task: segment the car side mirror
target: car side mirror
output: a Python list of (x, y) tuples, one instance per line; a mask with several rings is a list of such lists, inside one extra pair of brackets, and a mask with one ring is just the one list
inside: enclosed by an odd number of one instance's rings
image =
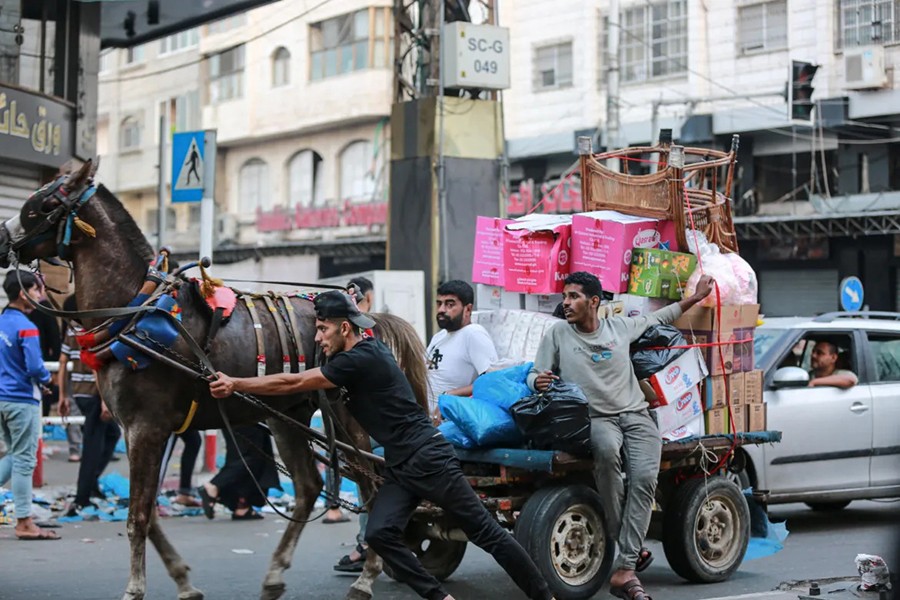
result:
[(804, 369), (797, 367), (782, 367), (777, 370), (774, 375), (772, 384), (773, 388), (778, 389), (795, 388), (808, 387), (810, 379), (809, 375)]

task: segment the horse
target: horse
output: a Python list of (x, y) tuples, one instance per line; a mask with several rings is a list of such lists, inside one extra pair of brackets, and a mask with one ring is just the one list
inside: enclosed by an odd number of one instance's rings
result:
[[(176, 582), (179, 600), (200, 600), (204, 594), (190, 583), (188, 566), (162, 531), (154, 505), (166, 438), (189, 420), (191, 429), (221, 429), (233, 424), (255, 424), (265, 419), (296, 488), (296, 506), (271, 559), (260, 593), (264, 600), (281, 598), (286, 588), (284, 572), (289, 568), (298, 539), (323, 487), (310, 441), (283, 419), (273, 418), (271, 411), (233, 397), (217, 401), (210, 398), (208, 380), (156, 359), (141, 371), (115, 360), (98, 367), (97, 380), (101, 396), (123, 426), (131, 477), (127, 530), (130, 543), (130, 573), (122, 600), (142, 600), (146, 590), (145, 558), (147, 537), (159, 553), (171, 578)], [(74, 270), (75, 294), (83, 325), (90, 329), (104, 324), (97, 311), (128, 306), (143, 287), (154, 252), (127, 210), (106, 187), (92, 183), (96, 168), (89, 160), (82, 167), (39, 189), (24, 204), (19, 215), (0, 225), (0, 266), (9, 266), (11, 257), (24, 264), (64, 254)], [(215, 369), (237, 376), (257, 375), (257, 352), (248, 349), (247, 340), (255, 337), (253, 318), (245, 304), (238, 301), (227, 325), (222, 326), (208, 343), (208, 361)], [(424, 346), (411, 325), (399, 317), (375, 313), (376, 333), (390, 347), (409, 380), (421, 407), (427, 411), (427, 381)], [(191, 357), (192, 348), (183, 332), (197, 340), (207, 340), (212, 325), (202, 292), (181, 275), (175, 282), (183, 330), (171, 347), (182, 356)], [(315, 358), (315, 317), (311, 301), (294, 296), (288, 299), (298, 320), (297, 352), (291, 355), (292, 368), (300, 368), (304, 355), (310, 368)], [(308, 426), (316, 408), (311, 394), (260, 399), (264, 405)], [(261, 309), (257, 318), (263, 329), (267, 372), (275, 372), (283, 366), (275, 313)], [(340, 440), (361, 449), (369, 449), (369, 438), (340, 402), (331, 402)], [(363, 573), (349, 588), (346, 600), (369, 600), (372, 596), (371, 584), (382, 570), (381, 558), (369, 551)], [(369, 502), (375, 493), (375, 478), (361, 477), (362, 498)], [(372, 473), (372, 460), (359, 462)]]

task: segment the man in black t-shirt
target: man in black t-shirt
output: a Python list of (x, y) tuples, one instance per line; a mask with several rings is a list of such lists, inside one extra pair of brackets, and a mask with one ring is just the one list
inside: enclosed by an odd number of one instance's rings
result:
[(374, 321), (360, 312), (348, 296), (338, 291), (329, 291), (316, 297), (316, 340), (329, 360), (323, 367), (296, 373), (275, 374), (262, 377), (232, 378), (222, 373), (210, 385), (213, 397), (224, 398), (236, 392), (264, 395), (286, 395), (322, 389), (345, 388), (349, 411), (364, 429), (385, 449), (385, 481), (377, 493), (366, 531), (366, 541), (392, 569), (396, 578), (407, 583), (421, 596), (430, 600), (453, 600), (436, 579), (428, 573), (403, 541), (404, 528), (421, 500), (426, 499), (441, 507), (458, 522), (471, 541), (491, 554), (524, 592), (533, 600), (551, 600), (548, 585), (524, 549), (492, 518), (466, 480), (452, 447), (437, 430), (417, 403), (412, 389), (388, 348), (379, 340), (361, 338), (360, 331), (374, 326)]

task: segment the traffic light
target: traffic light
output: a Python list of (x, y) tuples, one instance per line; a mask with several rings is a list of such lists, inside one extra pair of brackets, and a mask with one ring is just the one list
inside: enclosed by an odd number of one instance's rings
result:
[(812, 83), (819, 66), (811, 63), (799, 61), (792, 61), (791, 74), (789, 89), (789, 116), (791, 120), (801, 120), (810, 121), (813, 106), (812, 95), (814, 91)]

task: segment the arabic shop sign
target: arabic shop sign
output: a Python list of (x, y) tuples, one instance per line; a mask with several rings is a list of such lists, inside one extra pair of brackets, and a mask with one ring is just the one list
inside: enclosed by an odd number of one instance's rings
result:
[(72, 157), (73, 137), (73, 109), (65, 103), (15, 88), (0, 85), (0, 157), (57, 168)]

